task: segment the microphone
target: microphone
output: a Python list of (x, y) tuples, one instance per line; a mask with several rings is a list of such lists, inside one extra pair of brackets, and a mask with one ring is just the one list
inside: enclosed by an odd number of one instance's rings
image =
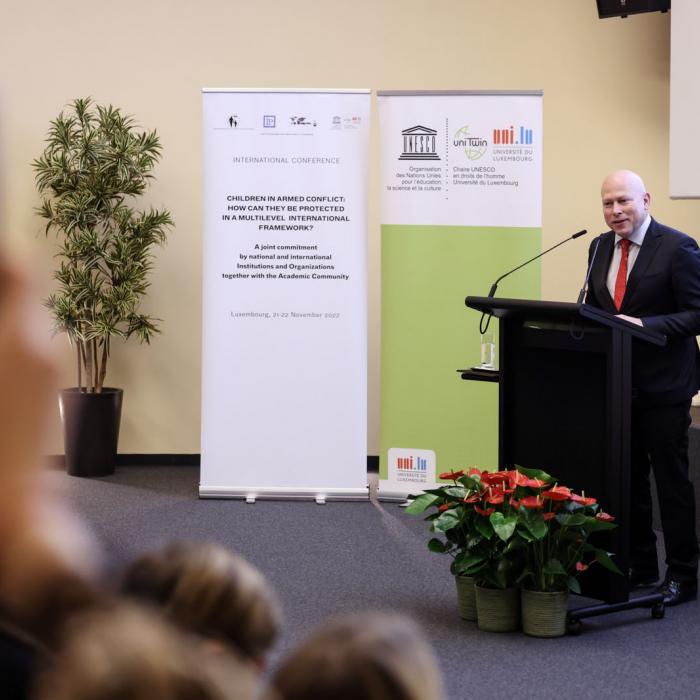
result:
[(487, 298), (492, 298), (496, 291), (499, 282), (506, 277), (544, 255), (567, 242), (567, 241), (575, 239), (586, 234), (587, 230), (583, 230), (579, 231), (556, 244), (550, 248), (544, 251), (511, 270), (502, 275), (493, 283), (487, 296)]
[(588, 267), (583, 285), (579, 293), (576, 303), (579, 304), (583, 303), (587, 290), (590, 276), (595, 260), (601, 240), (602, 234), (597, 237), (595, 247), (591, 259), (590, 263)]

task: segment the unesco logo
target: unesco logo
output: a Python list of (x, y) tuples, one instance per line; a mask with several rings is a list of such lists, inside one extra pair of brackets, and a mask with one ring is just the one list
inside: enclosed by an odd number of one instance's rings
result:
[(417, 125), (402, 131), (403, 145), (403, 151), (398, 160), (416, 160), (420, 161), (429, 160), (441, 160), (436, 151), (437, 131), (421, 125)]

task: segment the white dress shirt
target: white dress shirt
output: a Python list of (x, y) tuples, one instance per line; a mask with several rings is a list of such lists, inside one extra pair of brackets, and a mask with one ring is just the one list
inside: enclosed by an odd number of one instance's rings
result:
[[(627, 279), (628, 279), (651, 221), (650, 215), (647, 215), (646, 219), (640, 227), (633, 232), (629, 239), (631, 243), (628, 254), (627, 271)], [(612, 260), (609, 267), (606, 283), (609, 292), (613, 300), (615, 295), (615, 285), (621, 258), (621, 249), (620, 242), (622, 238), (616, 234)]]

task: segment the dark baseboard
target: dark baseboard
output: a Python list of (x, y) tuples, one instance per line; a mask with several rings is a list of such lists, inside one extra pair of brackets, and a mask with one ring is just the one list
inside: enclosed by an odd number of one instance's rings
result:
[[(174, 454), (170, 453), (124, 454), (123, 453), (116, 456), (116, 467), (135, 466), (200, 466), (200, 454)], [(46, 459), (48, 465), (53, 468), (62, 469), (65, 467), (65, 462), (64, 455), (49, 455)]]
[[(194, 454), (149, 453), (145, 454), (118, 454), (116, 458), (116, 466), (120, 467), (131, 466), (199, 466), (201, 459), (200, 454)], [(48, 455), (45, 462), (52, 468), (61, 469), (65, 467), (64, 455)], [(379, 464), (379, 457), (371, 455), (367, 457), (367, 468), (368, 472), (378, 472)]]

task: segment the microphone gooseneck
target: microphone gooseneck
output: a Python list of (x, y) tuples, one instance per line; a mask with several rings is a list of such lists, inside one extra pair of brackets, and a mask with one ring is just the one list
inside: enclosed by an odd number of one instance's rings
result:
[[(588, 230), (584, 229), (577, 232), (537, 255), (497, 278), (490, 288), (487, 298), (493, 298), (497, 289), (499, 282), (506, 277), (565, 243), (570, 240), (575, 239), (586, 234)], [(492, 315), (484, 311), (481, 317), (479, 326), (481, 335), (485, 333), (489, 326)]]
[(584, 229), (575, 233), (551, 247), (500, 276), (492, 285), (487, 296), (488, 298), (492, 298), (494, 296), (500, 281), (511, 274), (567, 242), (586, 234), (587, 230)]
[(601, 240), (602, 234), (597, 237), (595, 247), (589, 264), (587, 270), (583, 285), (579, 293), (576, 304), (580, 304), (583, 303), (586, 293), (588, 288), (589, 280)]

